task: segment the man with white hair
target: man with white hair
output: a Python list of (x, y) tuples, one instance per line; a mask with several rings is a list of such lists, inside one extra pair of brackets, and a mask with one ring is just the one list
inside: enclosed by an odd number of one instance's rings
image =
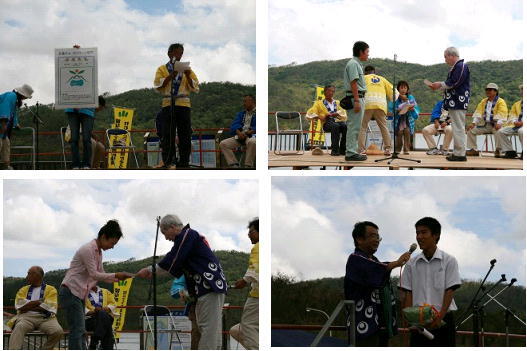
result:
[(500, 140), (496, 135), (498, 131), (507, 118), (508, 111), (506, 101), (499, 96), (499, 89), (496, 83), (489, 83), (486, 87), (485, 92), (487, 97), (481, 100), (476, 109), (473, 115), (473, 120), (467, 131), (468, 143), (469, 150), (466, 153), (467, 156), (479, 156), (479, 152), (477, 149), (477, 145), (476, 141), (477, 135), (486, 134), (494, 134), (496, 141), (495, 157), (499, 157), (501, 147)]
[[(521, 99), (513, 104), (509, 113), (508, 119), (504, 122), (504, 126), (495, 134), (503, 152), (505, 153), (504, 158), (516, 158), (518, 153), (513, 149), (511, 141), (508, 136), (518, 135), (523, 149), (523, 98)], [(523, 85), (520, 85), (520, 96), (523, 97), (523, 89)], [(522, 153), (522, 160), (523, 158), (523, 151)]]
[(22, 86), (13, 90), (13, 91), (0, 94), (0, 157), (6, 169), (12, 169), (10, 165), (10, 137), (12, 129), (18, 127), (18, 116), (17, 109), (22, 106), (22, 101), (32, 97), (33, 90), (29, 85), (25, 84)]
[[(189, 224), (183, 225), (178, 216), (169, 214), (161, 218), (160, 229), (167, 240), (175, 242), (173, 247), (157, 265), (161, 274), (168, 273), (175, 277), (179, 277), (184, 274), (186, 280), (187, 290), (196, 300), (196, 320), (201, 336), (198, 349), (221, 349), (222, 309), (227, 289), (227, 282), (219, 260), (214, 254), (205, 238), (196, 231), (190, 228)], [(148, 279), (152, 277), (152, 266), (141, 269), (135, 276)]]
[(444, 52), (445, 61), (451, 68), (445, 81), (430, 83), (430, 88), (434, 90), (440, 89), (444, 90), (444, 108), (448, 111), (448, 115), (452, 123), (454, 146), (454, 153), (445, 158), (449, 161), (466, 161), (465, 117), (470, 99), (470, 73), (468, 65), (463, 60), (459, 58), (459, 53), (456, 47), (449, 47)]

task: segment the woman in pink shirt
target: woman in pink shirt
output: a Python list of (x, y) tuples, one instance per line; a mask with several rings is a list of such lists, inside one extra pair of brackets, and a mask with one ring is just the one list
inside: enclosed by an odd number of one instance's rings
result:
[(112, 249), (123, 235), (119, 223), (115, 220), (109, 220), (100, 230), (97, 238), (80, 247), (75, 254), (59, 290), (59, 296), (60, 306), (65, 310), (70, 332), (69, 336), (68, 345), (69, 349), (81, 350), (86, 349), (86, 345), (84, 341), (85, 328), (84, 309), (84, 302), (91, 288), (96, 285), (98, 281), (113, 282), (131, 277), (132, 274), (123, 272), (115, 273), (106, 273), (103, 268), (102, 261), (102, 250)]

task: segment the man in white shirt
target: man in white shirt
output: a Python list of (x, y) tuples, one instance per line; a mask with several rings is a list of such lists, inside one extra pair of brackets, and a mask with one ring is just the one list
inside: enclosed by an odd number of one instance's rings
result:
[(441, 235), (441, 225), (435, 218), (425, 217), (416, 222), (416, 239), (422, 252), (410, 259), (405, 267), (401, 280), (401, 289), (406, 292), (402, 307), (432, 305), (439, 313), (435, 320), (426, 327), (434, 336), (434, 340), (429, 340), (419, 333), (412, 333), (410, 342), (410, 346), (455, 346), (455, 328), (453, 312), (458, 309), (453, 298), (454, 292), (461, 284), (457, 261), (454, 257), (436, 247)]

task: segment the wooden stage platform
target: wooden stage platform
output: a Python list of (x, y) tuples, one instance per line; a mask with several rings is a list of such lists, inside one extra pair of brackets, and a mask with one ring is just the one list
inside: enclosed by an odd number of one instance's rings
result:
[(423, 151), (413, 151), (408, 155), (399, 155), (402, 157), (421, 160), (420, 163), (402, 160), (395, 160), (388, 166), (387, 161), (375, 162), (376, 159), (387, 157), (382, 155), (368, 155), (367, 161), (353, 162), (348, 162), (344, 160), (344, 156), (331, 156), (325, 150), (323, 155), (313, 156), (310, 151), (306, 151), (303, 155), (277, 155), (271, 151), (268, 155), (268, 168), (275, 168), (279, 167), (297, 169), (303, 169), (307, 167), (339, 167), (343, 169), (360, 168), (388, 168), (392, 170), (405, 169), (459, 169), (468, 170), (472, 169), (509, 170), (521, 170), (524, 162), (520, 159), (513, 159), (495, 158), (493, 153), (484, 153), (478, 157), (467, 157), (467, 162), (456, 162), (446, 161), (445, 156), (433, 155), (428, 155)]

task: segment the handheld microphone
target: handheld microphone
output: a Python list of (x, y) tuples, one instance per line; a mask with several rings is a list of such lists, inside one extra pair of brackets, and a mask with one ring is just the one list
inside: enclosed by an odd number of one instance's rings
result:
[(412, 243), (408, 251), (409, 254), (410, 252), (410, 254), (414, 252), (416, 250), (417, 246), (417, 244), (416, 243)]

